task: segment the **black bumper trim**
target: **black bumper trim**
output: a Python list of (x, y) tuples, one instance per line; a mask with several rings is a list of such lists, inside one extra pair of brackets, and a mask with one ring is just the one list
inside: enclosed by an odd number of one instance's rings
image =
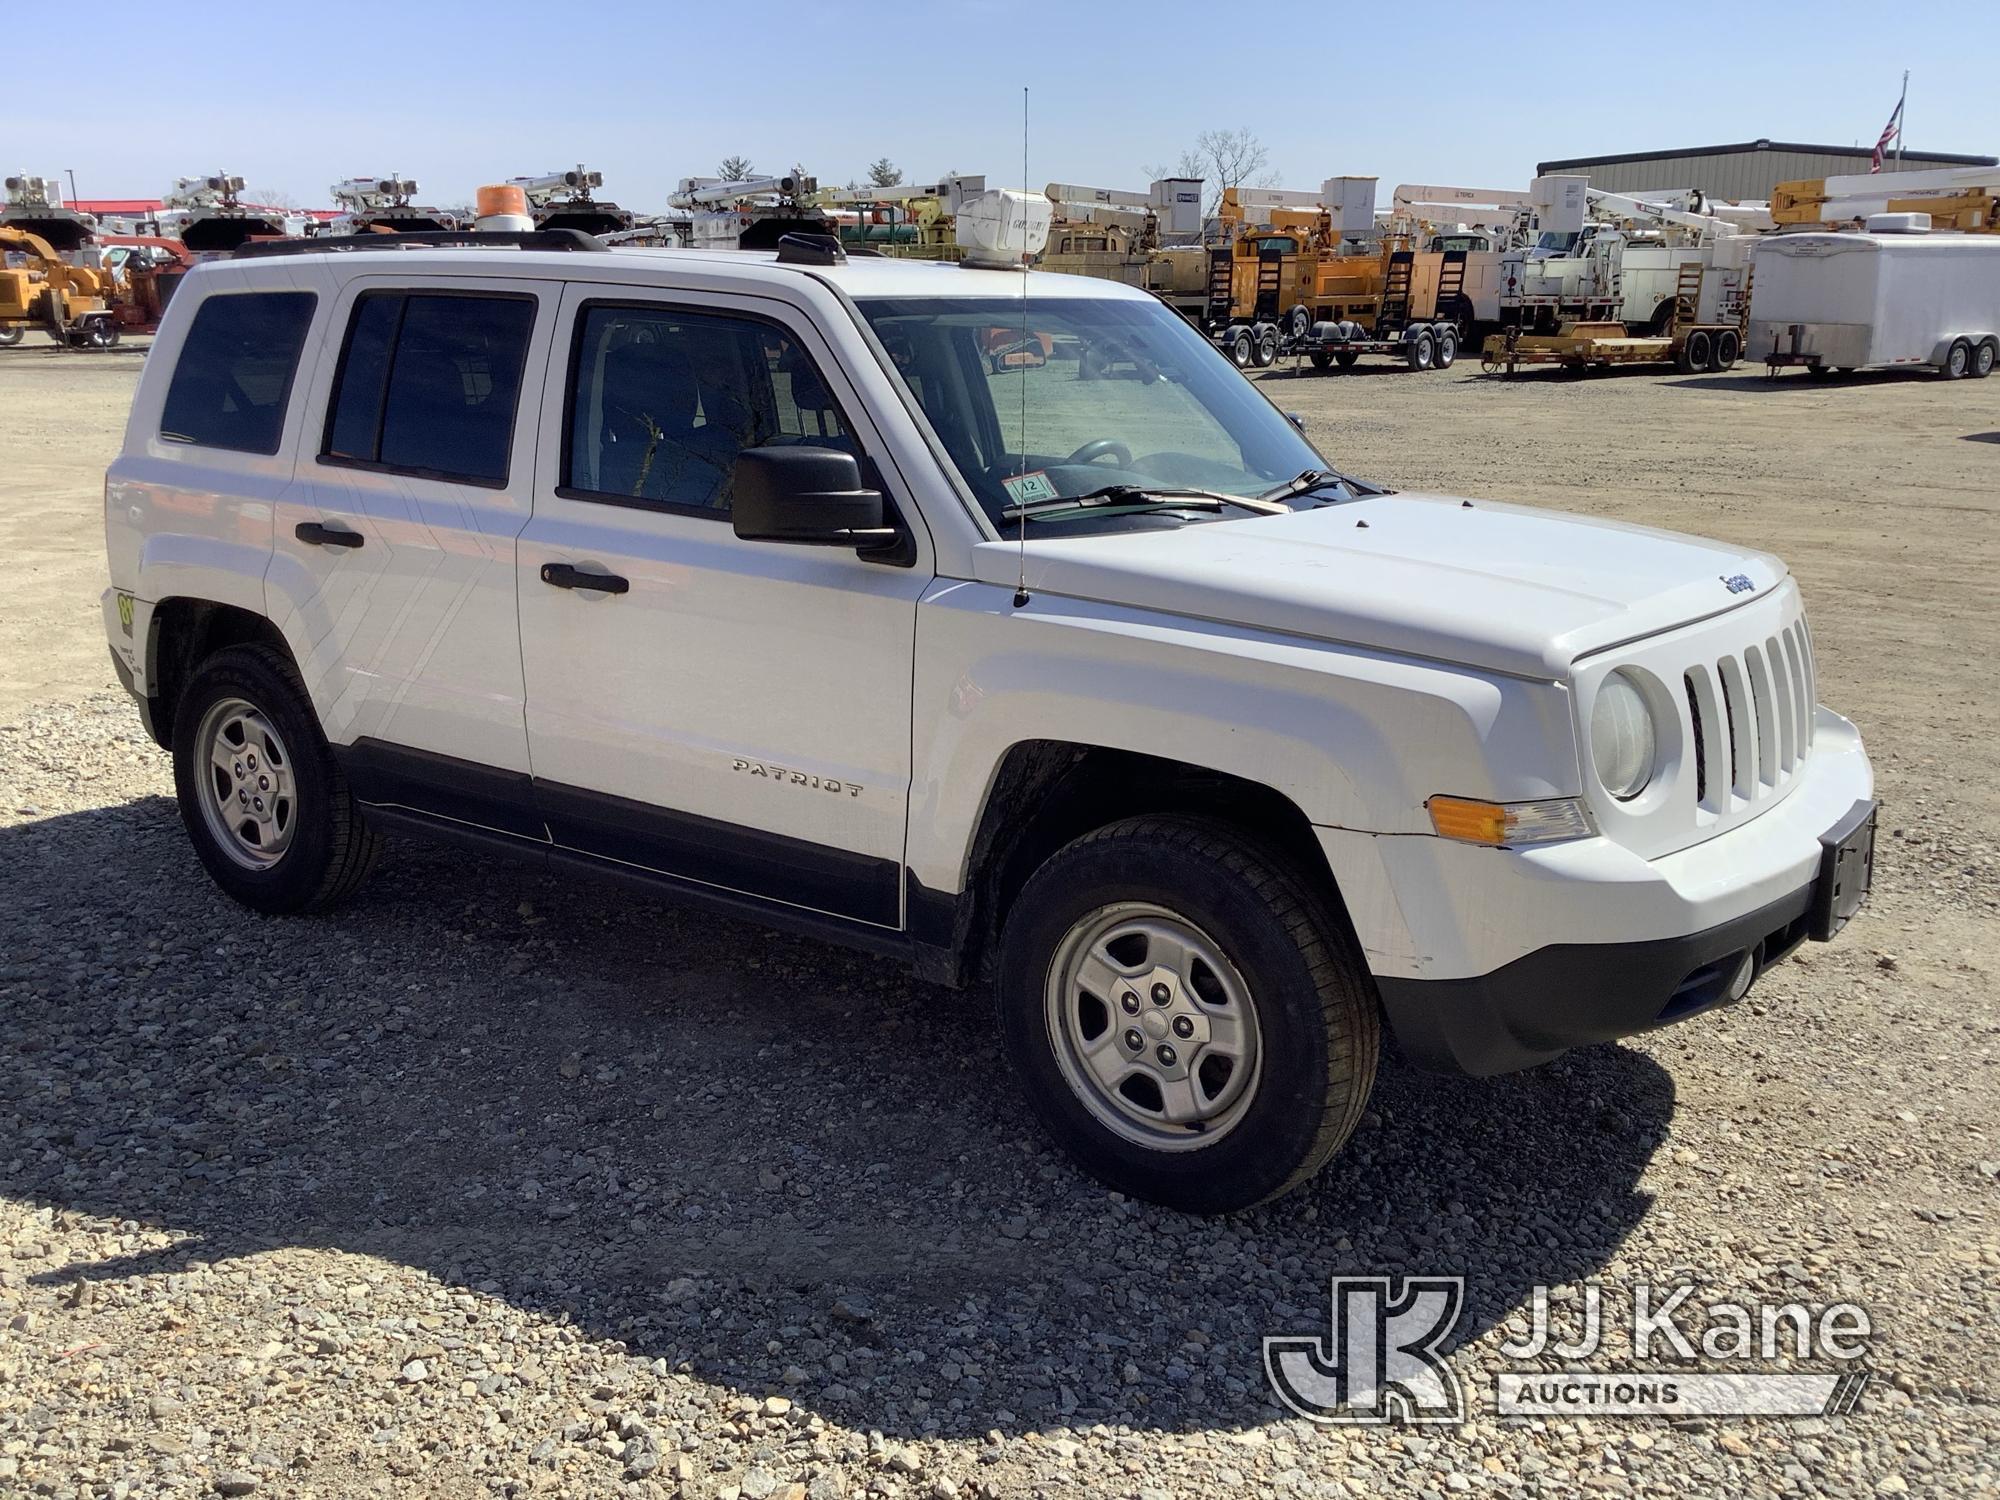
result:
[(1488, 974), (1472, 978), (1436, 980), (1377, 978), (1385, 1013), (1404, 1053), (1421, 1067), (1486, 1076), (1533, 1066), (1578, 1046), (1616, 1039), (1681, 1020), (1728, 1001), (1729, 984), (1747, 955), (1759, 974), (1810, 936), (1817, 882), (1810, 882), (1767, 906), (1704, 931), (1667, 939), (1627, 943), (1553, 945), (1530, 953)]

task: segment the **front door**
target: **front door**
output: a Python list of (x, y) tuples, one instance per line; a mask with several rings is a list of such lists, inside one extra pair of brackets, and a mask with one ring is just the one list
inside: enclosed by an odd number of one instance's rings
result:
[[(771, 443), (831, 445), (856, 453), (874, 483), (877, 434), (807, 315), (784, 301), (611, 286), (566, 289), (543, 413), (532, 517), (520, 540), (518, 581), (529, 744), (538, 801), (556, 844), (700, 884), (890, 929), (902, 926), (901, 878), (910, 772), (911, 687), (917, 600), (933, 576), (920, 526), (915, 567), (865, 561), (852, 550), (739, 540), (730, 527), (728, 477), (738, 451)], [(914, 525), (916, 509), (890, 491)]]

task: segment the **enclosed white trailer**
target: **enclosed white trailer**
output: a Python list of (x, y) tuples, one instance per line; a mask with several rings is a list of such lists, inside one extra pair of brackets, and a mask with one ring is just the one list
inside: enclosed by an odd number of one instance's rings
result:
[(1879, 216), (1865, 233), (1787, 233), (1765, 237), (1757, 248), (1747, 357), (1763, 359), (1769, 366), (1802, 365), (1819, 375), (1870, 367), (1927, 365), (1952, 378), (1987, 375), (2000, 358), (2000, 235), (1928, 232), (1914, 226), (1894, 232), (1886, 221), (1921, 219), (1920, 215)]

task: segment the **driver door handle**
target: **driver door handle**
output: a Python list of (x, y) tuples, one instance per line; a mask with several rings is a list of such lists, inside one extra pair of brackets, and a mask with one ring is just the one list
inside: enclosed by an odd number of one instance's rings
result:
[(360, 548), (364, 543), (364, 537), (359, 533), (317, 522), (304, 522), (296, 526), (295, 535), (301, 541), (311, 545), (341, 548)]
[(581, 570), (567, 563), (545, 563), (540, 569), (540, 577), (544, 582), (560, 588), (601, 591), (608, 594), (621, 595), (629, 591), (629, 580), (619, 575)]

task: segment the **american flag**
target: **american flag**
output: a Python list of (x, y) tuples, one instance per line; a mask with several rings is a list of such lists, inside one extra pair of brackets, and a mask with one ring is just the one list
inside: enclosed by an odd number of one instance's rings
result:
[(1900, 99), (1896, 107), (1885, 126), (1873, 150), (1870, 170), (1871, 174), (1878, 173), (1882, 170), (1886, 150), (1896, 139), (1900, 132), (1904, 101)]

